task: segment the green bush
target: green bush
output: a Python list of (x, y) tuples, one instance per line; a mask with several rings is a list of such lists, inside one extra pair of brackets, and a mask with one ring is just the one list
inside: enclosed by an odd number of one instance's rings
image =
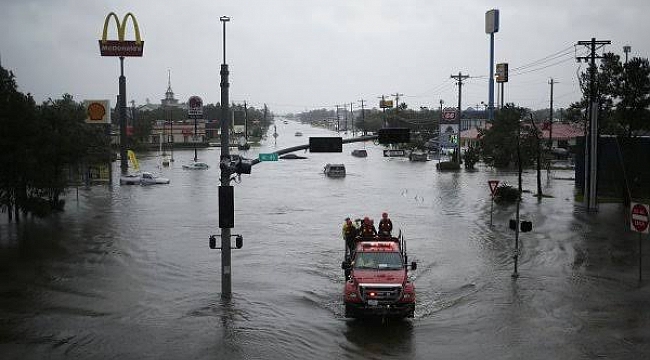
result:
[(520, 195), (518, 189), (506, 184), (501, 184), (503, 185), (498, 186), (495, 192), (494, 201), (498, 203), (513, 203), (520, 199)]

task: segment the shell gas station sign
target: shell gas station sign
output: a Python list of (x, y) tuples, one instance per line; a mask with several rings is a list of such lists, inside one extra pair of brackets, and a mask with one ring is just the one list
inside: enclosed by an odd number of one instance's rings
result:
[[(139, 57), (141, 57), (143, 53), (143, 47), (144, 43), (141, 39), (140, 33), (137, 21), (134, 15), (130, 12), (126, 14), (121, 22), (115, 13), (111, 12), (106, 16), (103, 29), (102, 38), (99, 42), (100, 52), (101, 56)], [(112, 18), (116, 20), (118, 40), (107, 40), (109, 23)], [(126, 25), (129, 19), (132, 20), (135, 36), (135, 40), (125, 40)]]
[(111, 124), (111, 113), (110, 104), (109, 100), (84, 100), (83, 104), (86, 114), (85, 122), (95, 124)]

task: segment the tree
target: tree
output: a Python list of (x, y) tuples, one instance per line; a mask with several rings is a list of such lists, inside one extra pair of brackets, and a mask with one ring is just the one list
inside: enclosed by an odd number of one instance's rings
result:
[[(610, 53), (605, 53), (594, 75), (596, 99), (598, 106), (598, 119), (600, 134), (621, 135), (631, 137), (637, 130), (650, 130), (650, 114), (648, 108), (650, 104), (650, 65), (647, 58), (634, 58), (626, 64), (621, 63), (620, 56)], [(586, 127), (588, 119), (588, 106), (590, 98), (591, 78), (588, 70), (581, 73), (579, 80), (583, 96), (581, 100), (572, 104), (567, 112), (568, 119), (574, 122), (582, 123)]]
[[(481, 152), (484, 162), (489, 165), (499, 168), (505, 168), (517, 163), (516, 155), (518, 143), (518, 133), (520, 130), (520, 121), (529, 110), (509, 104), (497, 112), (495, 121), (490, 129), (480, 129), (479, 134), (481, 141)], [(522, 159), (530, 158), (522, 155)], [(525, 165), (531, 162), (525, 161)]]
[(17, 222), (19, 218), (19, 210), (27, 201), (27, 181), (29, 169), (34, 166), (34, 159), (30, 154), (38, 145), (32, 135), (37, 130), (36, 119), (36, 105), (31, 95), (19, 92), (13, 73), (0, 66), (0, 170), (0, 209), (6, 209), (10, 220), (15, 216)]

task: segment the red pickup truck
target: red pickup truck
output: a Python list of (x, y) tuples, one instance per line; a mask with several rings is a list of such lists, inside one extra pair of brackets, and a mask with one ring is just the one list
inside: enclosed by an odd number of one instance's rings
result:
[(409, 264), (405, 249), (405, 242), (401, 235), (397, 237), (386, 237), (374, 236), (357, 239), (355, 249), (351, 254), (347, 254), (341, 268), (345, 271), (346, 280), (344, 291), (345, 316), (351, 318), (370, 316), (413, 318), (414, 314), (416, 298), (414, 283), (408, 278), (408, 271), (417, 269), (416, 261)]

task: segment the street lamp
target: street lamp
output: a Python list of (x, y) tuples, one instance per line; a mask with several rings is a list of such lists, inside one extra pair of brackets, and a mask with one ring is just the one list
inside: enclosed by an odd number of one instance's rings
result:
[(226, 64), (226, 23), (230, 21), (230, 18), (227, 16), (222, 16), (221, 15), (220, 20), (223, 24), (223, 64)]

